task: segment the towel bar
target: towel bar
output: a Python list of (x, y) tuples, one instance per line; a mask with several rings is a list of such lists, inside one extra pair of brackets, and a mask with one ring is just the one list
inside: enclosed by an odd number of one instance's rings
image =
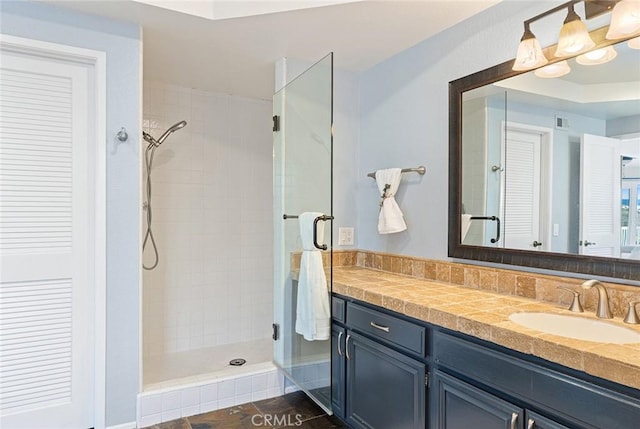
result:
[[(401, 170), (402, 173), (411, 172), (416, 172), (420, 174), (420, 175), (424, 175), (426, 172), (426, 167), (422, 166), (418, 166), (420, 167), (410, 168), (405, 168)], [(375, 172), (367, 173), (367, 177), (370, 177), (375, 179)]]

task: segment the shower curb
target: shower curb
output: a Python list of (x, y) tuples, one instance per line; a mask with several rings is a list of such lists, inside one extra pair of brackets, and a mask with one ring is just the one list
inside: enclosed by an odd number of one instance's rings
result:
[(231, 374), (227, 371), (221, 373), (213, 373), (208, 377), (203, 375), (199, 380), (180, 385), (154, 388), (142, 392), (137, 395), (137, 425), (141, 428), (184, 417), (191, 416), (233, 406), (283, 395), (285, 385), (283, 373), (274, 366), (266, 368), (260, 368), (252, 371), (251, 367), (233, 368), (242, 371), (237, 374)]

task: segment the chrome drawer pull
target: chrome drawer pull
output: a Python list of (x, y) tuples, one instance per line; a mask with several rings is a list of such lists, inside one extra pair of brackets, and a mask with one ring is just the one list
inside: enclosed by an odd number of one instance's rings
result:
[(530, 418), (528, 421), (527, 428), (528, 429), (534, 429), (535, 425), (535, 421), (534, 420)]
[(518, 413), (512, 413), (510, 428), (511, 429), (517, 429)]
[(350, 336), (349, 333), (346, 337), (345, 342), (345, 354), (347, 359), (350, 360), (351, 358), (349, 354), (349, 347), (348, 343), (349, 343)]
[(372, 321), (370, 322), (370, 326), (388, 333), (389, 331), (390, 333), (390, 328), (388, 327), (379, 325)]
[(338, 336), (337, 343), (337, 351), (339, 356), (342, 356), (343, 354), (341, 348), (341, 338), (343, 334), (343, 332), (341, 331)]

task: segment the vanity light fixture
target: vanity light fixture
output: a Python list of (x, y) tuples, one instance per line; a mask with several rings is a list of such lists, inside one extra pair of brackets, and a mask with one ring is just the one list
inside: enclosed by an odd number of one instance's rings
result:
[(607, 46), (607, 47), (591, 51), (581, 55), (576, 58), (576, 63), (583, 65), (598, 65), (606, 63), (612, 60), (618, 55), (613, 46)]
[(628, 46), (633, 49), (640, 49), (640, 37), (638, 37), (628, 41)]
[[(585, 19), (588, 20), (605, 13), (612, 12), (612, 20), (605, 38), (609, 39), (627, 38), (636, 33), (640, 34), (640, 0), (571, 0), (524, 21), (525, 30), (520, 42), (512, 70), (517, 71), (525, 71), (535, 69), (546, 65), (550, 61), (556, 61), (588, 52), (596, 47), (596, 42), (592, 38), (584, 22), (575, 10), (575, 4), (584, 3)], [(532, 23), (548, 16), (566, 10), (566, 17), (561, 28), (556, 46), (553, 54), (547, 50), (543, 50), (529, 27)]]
[(610, 26), (605, 39), (614, 40), (640, 32), (640, 0), (622, 0), (617, 3), (613, 9)]
[(567, 74), (571, 71), (570, 67), (567, 61), (563, 60), (546, 66), (535, 70), (534, 73), (537, 77), (544, 78), (555, 78), (563, 76)]
[(585, 24), (582, 21), (579, 16), (575, 11), (573, 2), (568, 5), (568, 12), (560, 32), (557, 46), (554, 57), (563, 57), (572, 56), (582, 52), (586, 52), (594, 47), (595, 43), (591, 38)]

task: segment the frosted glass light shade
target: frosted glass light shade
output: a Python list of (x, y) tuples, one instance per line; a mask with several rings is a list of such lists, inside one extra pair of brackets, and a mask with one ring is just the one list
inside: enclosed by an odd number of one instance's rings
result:
[(564, 23), (561, 29), (555, 54), (555, 57), (561, 57), (572, 56), (589, 50), (595, 46), (595, 42), (591, 38), (584, 23), (579, 18)]
[(512, 69), (515, 71), (519, 71), (530, 70), (539, 67), (548, 63), (547, 59), (543, 54), (541, 46), (535, 37), (531, 34), (532, 37), (521, 40), (520, 44), (519, 44), (515, 61)]
[(606, 63), (612, 60), (618, 55), (613, 46), (607, 46), (607, 47), (588, 52), (577, 57), (576, 60), (577, 63), (583, 65), (597, 65)]
[(614, 40), (617, 39), (640, 32), (640, 0), (622, 0), (614, 6), (611, 16), (611, 21), (608, 32), (605, 37), (610, 40)]
[(571, 69), (570, 68), (566, 60), (557, 62), (535, 70), (534, 74), (538, 77), (543, 78), (555, 78), (563, 76), (569, 73)]
[(638, 37), (628, 41), (628, 46), (633, 49), (639, 49), (640, 51), (640, 37)]

